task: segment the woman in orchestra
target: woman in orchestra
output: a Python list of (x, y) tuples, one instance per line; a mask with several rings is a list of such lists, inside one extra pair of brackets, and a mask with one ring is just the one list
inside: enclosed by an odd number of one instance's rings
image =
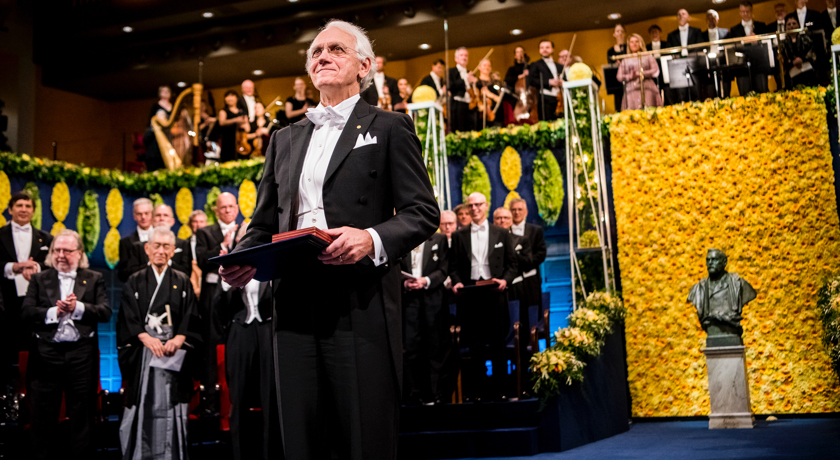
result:
[[(613, 36), (616, 41), (615, 45), (608, 49), (607, 54), (607, 63), (616, 67), (619, 64), (613, 60), (614, 56), (626, 54), (627, 53), (626, 34), (624, 26), (621, 24), (616, 24), (614, 30)], [(619, 89), (614, 96), (615, 107), (619, 107), (623, 99), (623, 91)]]
[[(813, 86), (817, 85), (817, 76), (814, 67), (817, 57), (814, 48), (812, 39), (807, 31), (803, 33), (790, 32), (786, 34), (785, 40), (781, 41), (781, 51), (784, 61), (784, 67), (787, 72), (786, 79), (786, 84), (787, 88), (793, 88), (798, 85)], [(785, 30), (795, 30), (800, 28), (800, 26), (797, 15), (791, 15), (786, 18)]]
[(413, 91), (411, 86), (406, 78), (400, 78), (398, 81), (399, 94), (402, 101), (394, 105), (394, 110), (404, 113), (407, 113), (407, 105), (410, 97)]
[(255, 121), (250, 125), (254, 128), (247, 133), (246, 138), (253, 148), (253, 152), (250, 157), (262, 155), (263, 153), (263, 149), (266, 145), (267, 136), (269, 135), (270, 120), (262, 103), (258, 101), (255, 104)]
[(158, 96), (159, 100), (152, 106), (147, 119), (149, 123), (145, 132), (143, 140), (146, 151), (145, 155), (146, 171), (156, 171), (165, 167), (158, 144), (151, 126), (151, 121), (152, 117), (156, 117), (161, 121), (166, 122), (169, 118), (172, 110), (171, 95), (171, 89), (167, 86), (160, 86), (158, 89)]
[[(483, 59), (478, 66), (479, 72), (479, 78), (476, 85), (480, 95), (483, 106), (479, 112), (479, 119), (484, 127), (502, 126), (503, 121), (501, 116), (497, 116), (501, 105), (501, 83), (498, 72), (493, 72), (491, 62), (487, 59)], [(486, 111), (486, 117), (482, 112), (482, 110)]]
[(247, 114), (243, 114), (237, 105), (239, 98), (238, 92), (230, 90), (225, 93), (224, 99), (226, 107), (221, 110), (218, 115), (218, 123), (221, 133), (221, 149), (219, 161), (224, 162), (235, 160), (238, 156), (237, 137), (237, 131), (242, 130), (248, 132), (249, 125)]
[[(638, 57), (630, 57), (621, 60), (618, 70), (617, 80), (624, 83), (624, 92), (620, 110), (633, 110), (642, 108), (642, 87), (639, 80), (640, 72), (640, 62)], [(641, 66), (644, 77), (644, 95), (645, 107), (658, 107), (663, 105), (656, 82), (660, 72), (656, 59), (652, 55), (641, 56)], [(635, 53), (646, 50), (643, 38), (637, 34), (632, 34), (628, 42), (628, 53)]]
[(285, 103), (285, 113), (289, 123), (294, 123), (303, 119), (307, 110), (310, 108), (314, 108), (318, 105), (316, 102), (308, 97), (306, 93), (307, 88), (305, 81), (301, 78), (296, 78), (293, 87), (295, 92), (294, 96), (288, 98)]

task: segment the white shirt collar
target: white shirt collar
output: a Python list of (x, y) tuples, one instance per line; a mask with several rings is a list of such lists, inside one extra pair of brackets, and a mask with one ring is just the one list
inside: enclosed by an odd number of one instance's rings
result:
[(711, 28), (707, 31), (710, 32), (717, 32), (718, 28), (716, 26), (715, 28)]
[(799, 15), (803, 15), (806, 14), (807, 10), (807, 4), (805, 7), (796, 10)]
[(226, 235), (230, 230), (236, 226), (236, 222), (235, 220), (228, 224), (222, 223), (224, 222), (219, 221), (220, 228), (222, 232), (223, 235)]
[[(521, 236), (524, 232), (525, 225), (526, 223), (524, 219), (520, 224), (513, 224), (512, 227), (513, 233), (514, 233)], [(519, 231), (519, 233), (516, 232)]]
[(753, 20), (748, 21), (744, 21), (742, 20), (741, 22), (742, 26), (747, 27), (752, 27), (753, 23)]
[(31, 228), (31, 224), (27, 223), (27, 224), (23, 226), (19, 225), (13, 221), (11, 223), (12, 226), (12, 230), (25, 231), (31, 231), (32, 227)]
[(683, 26), (678, 26), (678, 28), (680, 31), (681, 32), (687, 32), (689, 27), (688, 23)]
[(458, 73), (463, 73), (467, 71), (468, 70), (464, 67), (458, 64), (456, 64), (456, 69), (460, 72)]
[(486, 218), (482, 224), (479, 224), (471, 223), (471, 229), (481, 231), (486, 231), (488, 228), (488, 222), (490, 221)]
[[(356, 94), (338, 104), (334, 106), (331, 106), (333, 110), (343, 117), (344, 121), (346, 122), (356, 105), (360, 98), (360, 94)], [(317, 108), (322, 108), (324, 107), (322, 103), (318, 104)]]
[(144, 230), (139, 227), (137, 227), (136, 231), (137, 231), (139, 239), (142, 242), (146, 242), (150, 239), (149, 238), (151, 235), (153, 227), (151, 225), (148, 229)]
[(254, 100), (255, 98), (255, 96), (251, 95), (243, 95), (243, 99), (244, 98), (247, 100)]
[(827, 8), (827, 10), (826, 10), (829, 14), (837, 12), (836, 11), (836, 7), (834, 8)]

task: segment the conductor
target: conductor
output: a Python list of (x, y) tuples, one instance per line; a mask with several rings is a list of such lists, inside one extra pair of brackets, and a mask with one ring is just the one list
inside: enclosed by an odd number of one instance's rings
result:
[[(306, 113), (306, 118), (272, 135), (252, 222), (233, 253), (270, 242), (273, 234), (315, 226), (326, 231), (334, 240), (316, 259), (288, 261), (295, 265), (291, 275), (274, 280), (276, 379), (285, 454), (285, 459), (396, 459), (402, 344), (400, 300), (400, 260), (435, 233), (440, 217), (412, 121), (406, 114), (378, 110), (359, 98), (359, 93), (370, 85), (376, 69), (373, 49), (363, 29), (336, 19), (325, 26), (307, 50), (307, 70), (315, 88), (319, 90), (321, 103)], [(219, 271), (225, 281), (235, 287), (245, 286), (257, 271), (251, 266), (228, 266)]]

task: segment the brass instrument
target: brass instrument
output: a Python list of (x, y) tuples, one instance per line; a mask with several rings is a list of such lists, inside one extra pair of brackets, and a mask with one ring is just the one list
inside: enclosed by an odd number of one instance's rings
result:
[[(168, 120), (162, 122), (155, 114), (151, 120), (151, 126), (156, 138), (164, 164), (168, 170), (174, 170), (183, 167), (183, 159), (172, 144), (164, 131), (165, 128), (170, 128), (177, 118), (180, 111), (183, 100), (189, 94), (194, 95), (193, 99), (193, 114), (192, 123), (195, 128), (201, 124), (200, 116), (201, 98), (203, 89), (203, 85), (199, 83), (194, 83), (192, 87), (185, 90), (179, 95), (174, 104)], [(191, 133), (193, 147), (197, 147), (199, 141), (197, 132)]]

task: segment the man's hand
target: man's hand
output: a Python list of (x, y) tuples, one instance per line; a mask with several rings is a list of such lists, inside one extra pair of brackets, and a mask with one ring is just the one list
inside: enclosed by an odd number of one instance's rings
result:
[(66, 314), (72, 314), (75, 309), (77, 299), (74, 293), (70, 293), (65, 300), (58, 300), (56, 305), (58, 308), (58, 316), (62, 316)]
[(453, 293), (457, 295), (459, 294), (459, 290), (465, 286), (461, 283), (456, 283), (452, 288)]
[(792, 64), (796, 67), (801, 69), (802, 65), (803, 65), (803, 61), (801, 58), (797, 57), (792, 61)]
[(236, 266), (224, 267), (220, 268), (219, 273), (224, 281), (233, 287), (238, 288), (244, 287), (246, 285), (252, 280), (256, 273), (256, 268), (249, 266)]
[(373, 240), (369, 232), (349, 227), (342, 227), (334, 229), (328, 229), (324, 231), (335, 239), (318, 257), (324, 264), (333, 265), (345, 265), (354, 264), (367, 256), (374, 257), (374, 245)]
[[(16, 274), (24, 274), (28, 270), (38, 270), (39, 266), (38, 263), (33, 260), (33, 257), (28, 260), (23, 262), (17, 262), (12, 265), (12, 271)], [(29, 278), (26, 279), (29, 280)]]
[(223, 243), (224, 247), (229, 248), (230, 248), (234, 241), (238, 225), (233, 227), (225, 234)]
[(162, 357), (165, 353), (164, 346), (159, 339), (155, 338), (144, 332), (138, 335), (139, 340), (142, 342), (145, 347), (150, 349), (154, 356), (158, 357)]
[(467, 82), (472, 84), (477, 82), (478, 80), (479, 79), (472, 74), (473, 73), (468, 73), (467, 76)]
[(414, 278), (405, 280), (404, 285), (408, 290), (414, 290), (423, 289), (426, 284), (426, 280), (424, 276), (420, 278)]
[(185, 335), (177, 335), (166, 342), (163, 346), (163, 350), (165, 355), (169, 357), (174, 355), (176, 351), (181, 348), (185, 340)]
[(560, 80), (558, 79), (549, 79), (549, 85), (553, 87), (558, 87), (560, 84)]
[(499, 279), (493, 278), (490, 280), (494, 282), (498, 285), (497, 286), (494, 290), (501, 292), (505, 290), (507, 285), (507, 281), (503, 279)]

